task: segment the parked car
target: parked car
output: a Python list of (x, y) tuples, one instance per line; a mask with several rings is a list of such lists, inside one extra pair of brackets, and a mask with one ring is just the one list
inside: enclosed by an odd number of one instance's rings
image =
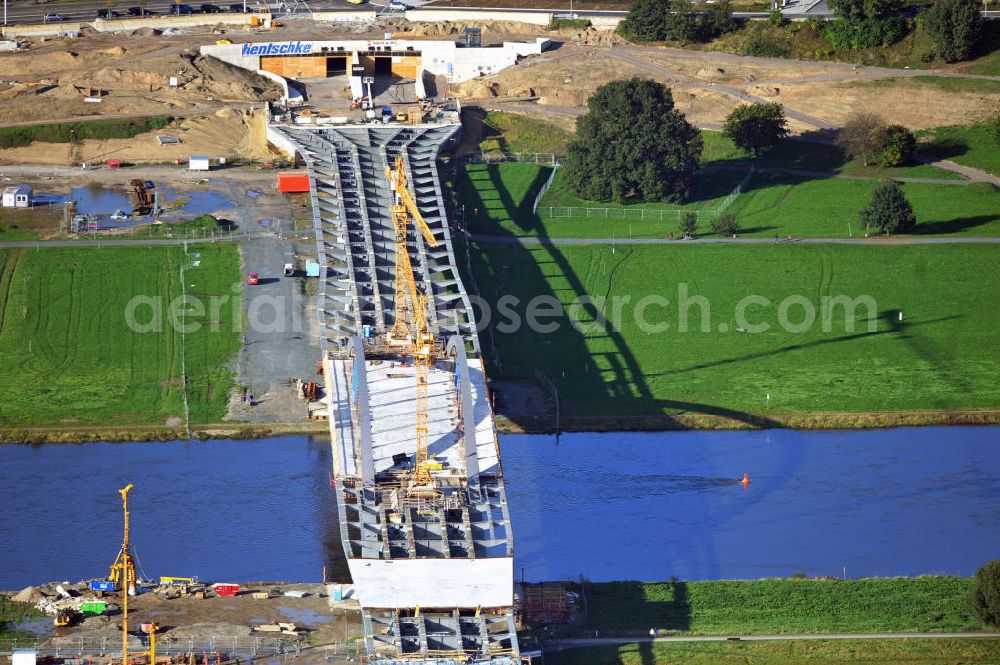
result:
[(138, 17), (155, 15), (156, 12), (148, 9), (144, 9), (139, 6), (134, 6), (128, 8), (126, 12), (128, 16), (134, 16)]
[(229, 5), (228, 6), (229, 12), (234, 13), (244, 13), (244, 5), (241, 3), (234, 3)]
[(101, 19), (108, 19), (120, 17), (121, 13), (113, 10), (105, 9), (99, 9), (96, 14), (96, 18)]
[(43, 20), (45, 23), (66, 21), (67, 17), (64, 15), (56, 13), (48, 13), (44, 15)]
[(388, 2), (387, 8), (391, 11), (397, 11), (399, 12), (406, 11), (413, 8), (411, 6), (405, 3), (396, 1)]
[(258, 285), (260, 280), (258, 273), (254, 272), (250, 272), (247, 277), (247, 283), (250, 285)]
[(169, 13), (176, 15), (186, 15), (194, 13), (194, 9), (190, 5), (186, 4), (179, 3), (170, 5)]
[(202, 13), (210, 14), (213, 13), (219, 13), (223, 11), (219, 6), (213, 4), (209, 4), (201, 4), (200, 7)]

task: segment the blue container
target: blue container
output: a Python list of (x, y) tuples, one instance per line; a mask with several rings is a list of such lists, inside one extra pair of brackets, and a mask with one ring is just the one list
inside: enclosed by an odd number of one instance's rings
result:
[(338, 601), (343, 600), (343, 590), (341, 585), (335, 585), (333, 591), (333, 600)]
[(93, 591), (114, 591), (115, 589), (114, 583), (107, 581), (92, 581), (90, 584), (90, 589)]

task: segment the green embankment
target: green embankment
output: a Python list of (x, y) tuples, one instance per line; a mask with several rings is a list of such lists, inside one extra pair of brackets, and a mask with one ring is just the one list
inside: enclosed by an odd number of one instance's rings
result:
[(943, 159), (949, 160), (994, 174), (1000, 174), (1000, 148), (995, 139), (992, 127), (988, 123), (968, 126), (951, 126), (922, 131), (917, 133), (919, 141), (918, 147), (921, 152)]
[(174, 119), (169, 116), (157, 116), (140, 120), (99, 120), (80, 122), (11, 127), (0, 128), (0, 148), (11, 148), (30, 144), (35, 141), (54, 143), (65, 143), (87, 139), (100, 139), (129, 138), (167, 126)]
[[(549, 246), (473, 245), (475, 278), (493, 313), (492, 334), (481, 336), (489, 358), (495, 344), (501, 364), (494, 366), (494, 376), (530, 376), (537, 367), (557, 385), (563, 415), (596, 425), (613, 417), (620, 426), (630, 417), (691, 415), (765, 424), (789, 414), (886, 412), (1000, 407), (1000, 350), (993, 344), (1000, 317), (994, 305), (1000, 293), (1000, 273), (995, 269), (997, 248), (989, 245), (844, 246), (771, 243), (761, 245)], [(505, 294), (519, 299), (515, 309), (524, 320), (531, 298), (545, 295), (558, 301), (563, 314), (541, 320), (558, 324), (556, 331), (533, 330), (525, 323), (503, 333), (497, 300)], [(849, 314), (844, 306), (823, 306), (825, 298), (866, 299)], [(670, 302), (654, 301), (641, 314), (638, 306), (647, 295), (665, 298)], [(765, 332), (739, 332), (738, 326), (766, 324)], [(814, 323), (800, 330), (810, 310)], [(744, 321), (736, 316), (742, 301)], [(783, 306), (788, 326), (780, 323)]]
[(482, 118), (482, 136), (478, 148), (483, 152), (524, 153), (552, 153), (560, 155), (564, 154), (568, 142), (573, 139), (573, 134), (561, 128), (547, 122), (523, 115), (498, 111), (487, 111)]
[(866, 578), (847, 581), (824, 579), (768, 579), (736, 581), (653, 583), (632, 582), (586, 583), (584, 621), (575, 627), (556, 627), (557, 635), (592, 636), (595, 630), (605, 637), (646, 636), (652, 628), (660, 634), (725, 635), (821, 633), (948, 632), (986, 630), (985, 626), (968, 612), (965, 605), (966, 595), (973, 582), (971, 578), (925, 576), (916, 578)]
[[(187, 257), (182, 247), (51, 248), (43, 250), (6, 250), (0, 254), (0, 427), (114, 425), (160, 425), (183, 422), (182, 343), (187, 372), (187, 392), (192, 423), (217, 422), (225, 413), (232, 381), (229, 365), (240, 345), (240, 280), (238, 251), (231, 245), (190, 245)], [(126, 317), (130, 301), (137, 296), (153, 299), (163, 323), (148, 331), (131, 329)], [(182, 321), (200, 328), (183, 335), (170, 319), (181, 320), (179, 299), (174, 318), (168, 310), (170, 303), (181, 296), (180, 267), (200, 259), (200, 266), (186, 268), (185, 281), (189, 298), (196, 298), (205, 306), (202, 313), (190, 306)], [(138, 324), (153, 324), (153, 305), (139, 304), (134, 317)]]
[(819, 640), (776, 642), (732, 642), (629, 644), (546, 653), (546, 665), (801, 665), (841, 665), (848, 663), (859, 665), (928, 665), (993, 664), (1000, 661), (1000, 638), (935, 639), (909, 639)]

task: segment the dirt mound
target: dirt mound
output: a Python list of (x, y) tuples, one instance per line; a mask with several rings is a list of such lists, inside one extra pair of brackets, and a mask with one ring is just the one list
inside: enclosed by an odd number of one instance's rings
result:
[(481, 22), (459, 21), (447, 21), (431, 23), (422, 22), (418, 23), (408, 22), (401, 19), (392, 19), (385, 21), (386, 30), (394, 32), (394, 38), (433, 37), (444, 37), (464, 34), (466, 28), (477, 28), (481, 29), (485, 44), (491, 35), (543, 35), (547, 33), (547, 29), (542, 26), (513, 21), (495, 21)]
[(115, 57), (119, 57), (124, 56), (127, 52), (125, 48), (120, 46), (110, 48), (106, 49), (105, 48), (102, 52), (107, 55)]
[(136, 37), (149, 37), (158, 36), (160, 33), (160, 31), (154, 28), (147, 27), (143, 27), (135, 30), (129, 36)]
[(754, 86), (748, 86), (747, 91), (753, 95), (763, 97), (769, 97), (778, 96), (781, 90), (776, 86), (763, 86), (765, 85), (758, 86)]
[(565, 28), (554, 31), (551, 34), (558, 39), (589, 46), (601, 46), (608, 47), (626, 43), (628, 42), (613, 30), (599, 30), (592, 27), (589, 27), (583, 30), (567, 29)]
[(718, 68), (703, 68), (698, 70), (696, 76), (700, 78), (712, 80), (720, 80), (724, 78), (726, 74), (724, 69)]
[(35, 587), (29, 586), (12, 596), (11, 600), (16, 602), (36, 604), (45, 598), (45, 595)]

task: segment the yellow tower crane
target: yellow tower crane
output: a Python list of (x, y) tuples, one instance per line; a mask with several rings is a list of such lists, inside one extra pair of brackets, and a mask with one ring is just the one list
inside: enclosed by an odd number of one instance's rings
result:
[(127, 499), (128, 494), (134, 487), (131, 483), (118, 491), (122, 499), (124, 523), (123, 540), (121, 549), (111, 567), (109, 580), (119, 586), (122, 596), (122, 665), (128, 665), (128, 597), (135, 594), (135, 586), (136, 576), (134, 563), (129, 542), (129, 515)]
[[(411, 216), (429, 246), (436, 247), (437, 241), (408, 191), (403, 157), (396, 157), (394, 168), (386, 167), (387, 180), (395, 193), (395, 202), (390, 208), (395, 230), (395, 320), (389, 336), (391, 342), (408, 344), (413, 358), (417, 382), (415, 406), (416, 418), (416, 448), (414, 472), (407, 489), (408, 494), (433, 490), (433, 480), (429, 472), (428, 445), (428, 381), (429, 369), (434, 360), (435, 339), (427, 318), (427, 296), (420, 292), (417, 287), (407, 246), (407, 231)], [(413, 314), (414, 332), (411, 336), (407, 320), (407, 304), (409, 300)]]

